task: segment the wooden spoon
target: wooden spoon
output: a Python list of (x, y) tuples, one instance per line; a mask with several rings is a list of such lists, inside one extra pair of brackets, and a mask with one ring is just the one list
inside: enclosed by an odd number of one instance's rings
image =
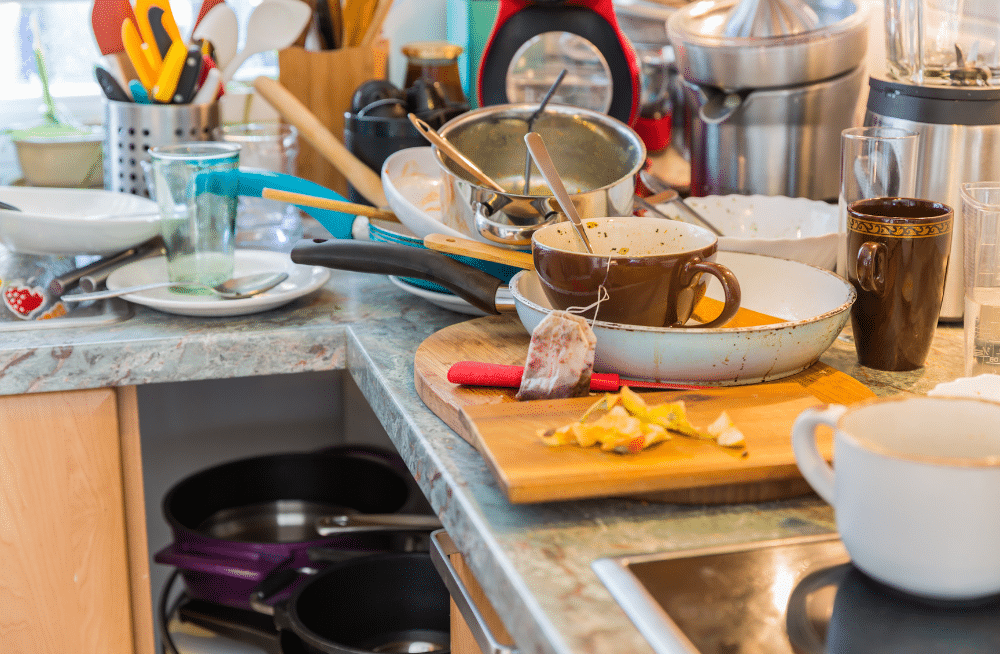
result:
[(367, 201), (378, 207), (388, 207), (379, 175), (351, 153), (313, 113), (280, 82), (265, 76), (260, 76), (254, 80), (254, 86), (261, 96), (270, 103), (287, 122), (298, 128), (301, 136), (308, 142), (342, 174), (347, 180)]

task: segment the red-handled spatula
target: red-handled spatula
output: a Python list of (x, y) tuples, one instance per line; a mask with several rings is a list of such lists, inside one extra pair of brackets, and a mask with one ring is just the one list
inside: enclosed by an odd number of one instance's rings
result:
[[(505, 388), (520, 388), (523, 366), (467, 361), (460, 361), (452, 365), (448, 371), (447, 378), (449, 382), (457, 384)], [(592, 373), (590, 391), (603, 391), (616, 392), (623, 386), (634, 388), (650, 388), (664, 390), (697, 390), (711, 387), (664, 382), (622, 379), (615, 373)]]
[(93, 32), (100, 51), (105, 56), (109, 69), (124, 87), (130, 80), (139, 79), (127, 54), (122, 39), (122, 24), (126, 21), (130, 21), (136, 26), (136, 20), (132, 6), (128, 0), (94, 0), (91, 16)]

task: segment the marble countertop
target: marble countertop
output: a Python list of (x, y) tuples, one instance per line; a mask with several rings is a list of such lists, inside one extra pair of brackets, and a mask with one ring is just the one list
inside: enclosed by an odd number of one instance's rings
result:
[[(0, 341), (0, 395), (73, 389), (338, 369), (349, 369), (522, 651), (548, 654), (646, 652), (652, 650), (593, 573), (590, 564), (600, 557), (746, 542), (833, 531), (832, 509), (814, 495), (768, 503), (707, 506), (667, 504), (615, 498), (529, 505), (509, 504), (479, 453), (426, 408), (413, 387), (413, 354), (421, 342), (435, 331), (469, 317), (441, 309), (398, 289), (384, 277), (335, 272), (326, 287), (285, 307), (241, 318), (185, 318), (137, 306), (132, 318), (104, 326), (10, 331)], [(911, 373), (882, 374), (857, 366), (849, 334), (838, 340), (822, 359), (874, 388), (881, 396), (901, 392), (924, 393), (938, 383), (961, 376), (961, 326), (941, 326), (927, 367)]]

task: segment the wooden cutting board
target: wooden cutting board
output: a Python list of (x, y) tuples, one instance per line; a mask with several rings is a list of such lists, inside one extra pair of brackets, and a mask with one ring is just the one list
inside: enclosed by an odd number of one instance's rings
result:
[[(803, 409), (827, 403), (849, 404), (876, 396), (870, 389), (851, 377), (822, 363), (778, 382), (695, 391), (643, 392), (648, 403), (684, 398), (692, 422), (700, 428), (709, 425), (724, 409), (746, 436), (748, 456), (743, 459), (716, 445), (679, 437), (636, 455), (617, 455), (590, 448), (565, 447), (551, 448), (539, 441), (536, 430), (576, 420), (597, 397), (523, 402), (513, 400), (516, 390), (458, 386), (447, 381), (447, 370), (456, 361), (471, 360), (523, 365), (531, 338), (515, 316), (491, 316), (458, 323), (433, 334), (420, 345), (415, 356), (415, 389), (427, 406), (481, 453), (512, 503), (525, 503), (611, 496), (624, 496), (679, 503), (724, 503), (758, 501), (797, 496), (811, 491), (796, 467), (790, 441), (792, 423)], [(831, 432), (820, 434), (821, 451), (829, 458), (832, 452)]]

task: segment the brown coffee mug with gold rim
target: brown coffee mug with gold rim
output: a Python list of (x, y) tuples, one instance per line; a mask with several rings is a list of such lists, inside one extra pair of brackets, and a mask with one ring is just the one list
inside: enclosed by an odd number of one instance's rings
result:
[(954, 216), (953, 209), (945, 204), (921, 199), (881, 197), (861, 200), (848, 204), (847, 229), (847, 277), (857, 291), (858, 297), (851, 310), (853, 333), (859, 361), (863, 366), (886, 371), (912, 370), (922, 366), (930, 349), (940, 312), (949, 257)]

